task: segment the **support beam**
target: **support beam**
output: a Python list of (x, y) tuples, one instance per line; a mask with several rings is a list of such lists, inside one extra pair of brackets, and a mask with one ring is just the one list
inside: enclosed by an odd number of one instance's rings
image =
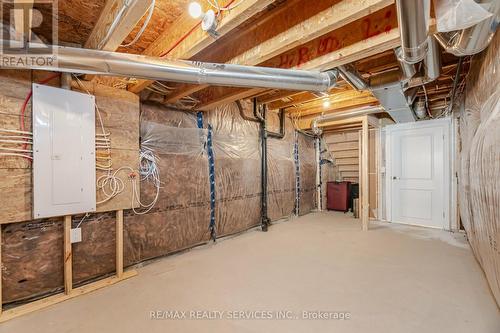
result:
[(72, 275), (72, 251), (71, 238), (70, 238), (72, 223), (72, 219), (71, 215), (67, 215), (69, 216), (64, 216), (64, 257), (63, 255), (64, 261), (64, 286), (65, 294), (67, 295), (71, 294), (73, 288)]
[(120, 210), (116, 211), (116, 274), (117, 278), (121, 278), (123, 275), (123, 250), (124, 252), (123, 245), (123, 210)]
[(360, 188), (361, 194), (361, 213), (362, 231), (368, 231), (369, 217), (369, 160), (369, 151), (368, 153), (369, 145), (369, 128), (368, 117), (364, 115), (362, 122), (362, 135), (361, 160), (361, 175), (360, 173), (361, 181)]
[[(29, 41), (31, 37), (31, 33), (29, 31), (25, 31), (25, 27), (32, 27), (32, 11), (34, 0), (14, 0), (14, 11), (13, 15), (14, 17), (14, 28), (16, 32), (17, 38)], [(26, 20), (28, 20), (29, 24), (25, 24)]]
[[(381, 52), (397, 47), (400, 43), (399, 32), (398, 28), (394, 28), (388, 32), (379, 34), (373, 37), (368, 38), (314, 59), (301, 65), (300, 69), (314, 69), (325, 70), (356, 61), (375, 54)], [(246, 94), (242, 91), (238, 92), (237, 98), (231, 98), (227, 91), (217, 92), (214, 87), (209, 87), (205, 96), (210, 96), (212, 100), (207, 100), (201, 99), (202, 103), (199, 107), (206, 110), (208, 105), (212, 107), (217, 106), (243, 98), (247, 98)], [(248, 95), (252, 95), (249, 91)]]
[[(290, 50), (314, 40), (326, 34), (394, 3), (392, 0), (367, 0), (357, 1), (345, 0), (337, 3), (323, 11), (279, 34), (235, 57), (228, 61), (228, 63), (244, 65), (259, 65)], [(175, 101), (174, 97), (181, 98), (208, 87), (207, 85), (189, 86), (184, 86), (175, 92), (170, 100)], [(329, 47), (328, 44), (333, 42), (326, 40), (324, 48)]]
[[(99, 49), (107, 51), (114, 51), (119, 48), (119, 47), (148, 10), (152, 2), (148, 0), (107, 0), (99, 18), (84, 46), (85, 48), (94, 49)], [(112, 28), (112, 24), (120, 13), (123, 13), (123, 15), (111, 34), (104, 43), (102, 43), (108, 34), (108, 31)], [(128, 8), (124, 11), (123, 9), (126, 3), (130, 3)]]
[(3, 273), (2, 264), (2, 227), (0, 224), (0, 317), (2, 314), (2, 305), (3, 301), (2, 294), (2, 271)]
[[(157, 56), (167, 56), (177, 59), (188, 59), (205, 49), (217, 41), (207, 33), (200, 28), (199, 24), (193, 25), (193, 21), (187, 13), (178, 19), (173, 25), (178, 27), (175, 31), (167, 30), (154, 42), (145, 50), (144, 55)], [(275, 0), (246, 0), (234, 9), (229, 11), (227, 15), (223, 16), (218, 25), (217, 31), (220, 38), (230, 32), (246, 20), (262, 10)], [(138, 93), (154, 82), (147, 80), (138, 80), (140, 81), (128, 90)], [(220, 5), (228, 4), (228, 0), (224, 3)]]

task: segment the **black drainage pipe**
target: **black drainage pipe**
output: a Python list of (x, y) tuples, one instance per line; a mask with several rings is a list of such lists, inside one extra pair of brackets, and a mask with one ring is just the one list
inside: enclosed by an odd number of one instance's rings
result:
[(268, 131), (267, 126), (266, 115), (267, 107), (263, 104), (259, 109), (256, 98), (254, 100), (254, 117), (260, 121), (261, 151), (262, 151), (261, 168), (261, 187), (262, 191), (261, 202), (261, 225), (262, 231), (266, 232), (270, 224), (270, 220), (268, 216), (267, 198), (268, 188), (267, 152), (267, 138), (270, 137), (280, 139), (284, 138), (285, 134), (285, 112), (282, 108), (279, 115), (280, 119), (280, 129), (279, 133)]

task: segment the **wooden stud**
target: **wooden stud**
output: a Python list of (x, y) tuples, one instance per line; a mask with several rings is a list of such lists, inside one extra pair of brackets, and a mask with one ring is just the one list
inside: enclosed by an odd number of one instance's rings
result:
[(116, 213), (116, 274), (118, 278), (121, 278), (123, 274), (123, 210), (117, 210)]
[(72, 283), (72, 251), (71, 238), (70, 238), (72, 223), (72, 219), (71, 215), (64, 216), (64, 276), (64, 280), (65, 294), (67, 295), (71, 294), (73, 286)]
[[(99, 49), (109, 51), (115, 51), (122, 43), (134, 28), (143, 16), (148, 11), (151, 1), (145, 1), (111, 0), (107, 0), (98, 20), (84, 46), (85, 48), (94, 49)], [(130, 6), (108, 39), (104, 44), (99, 45), (106, 37), (112, 23), (116, 18), (120, 11), (127, 2), (130, 2), (129, 6)]]
[(2, 305), (3, 301), (2, 296), (2, 270), (3, 272), (2, 265), (2, 228), (0, 224), (0, 317), (2, 314)]
[(115, 276), (109, 277), (81, 287), (75, 288), (71, 294), (62, 293), (44, 298), (39, 300), (4, 311), (0, 319), (0, 323), (4, 322), (23, 315), (34, 312), (39, 310), (75, 297), (89, 293), (94, 291), (114, 284), (137, 275), (137, 271), (131, 270), (123, 273), (121, 279)]
[(361, 214), (362, 228), (363, 232), (368, 230), (369, 216), (369, 175), (368, 171), (369, 166), (368, 161), (369, 156), (368, 152), (369, 146), (369, 128), (368, 117), (364, 115), (362, 123), (362, 136), (361, 159), (361, 191), (362, 195), (361, 202)]

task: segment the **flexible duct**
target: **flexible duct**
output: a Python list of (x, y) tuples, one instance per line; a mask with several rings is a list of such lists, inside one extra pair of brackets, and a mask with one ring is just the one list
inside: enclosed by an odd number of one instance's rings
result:
[(384, 107), (380, 106), (369, 106), (335, 113), (326, 115), (322, 115), (316, 118), (312, 121), (311, 128), (314, 134), (320, 135), (322, 131), (319, 127), (319, 124), (328, 121), (340, 120), (355, 117), (385, 112)]
[(429, 30), (430, 10), (430, 0), (396, 0), (398, 22), (400, 29), (401, 47), (402, 51), (401, 56), (404, 61), (410, 64), (416, 63), (424, 59), (427, 51), (427, 39)]
[[(88, 74), (117, 76), (198, 84), (206, 84), (237, 87), (262, 88), (305, 91), (328, 91), (337, 81), (337, 70), (324, 72), (235, 65), (176, 60), (122, 53), (58, 46), (53, 46), (53, 52), (56, 56), (56, 60), (49, 64), (46, 62), (40, 65), (35, 61), (31, 60), (35, 55), (19, 53), (16, 57), (3, 57), (1, 66), (22, 69), (33, 69)], [(25, 58), (24, 62), (19, 62), (19, 58)], [(36, 44), (30, 47), (37, 48)]]
[(471, 55), (481, 52), (488, 46), (494, 35), (500, 21), (500, 0), (479, 0), (475, 2), (479, 3), (493, 15), (489, 18), (469, 28), (457, 31), (437, 33), (435, 35), (436, 39), (447, 52), (459, 57)]

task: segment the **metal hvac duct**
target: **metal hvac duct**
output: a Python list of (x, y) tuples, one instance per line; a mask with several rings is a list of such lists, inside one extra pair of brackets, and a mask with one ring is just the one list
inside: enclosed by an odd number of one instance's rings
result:
[(430, 10), (430, 0), (396, 0), (398, 22), (400, 29), (401, 46), (402, 50), (401, 57), (404, 61), (410, 64), (416, 63), (424, 59), (427, 51), (427, 39), (429, 30)]
[(365, 90), (369, 89), (369, 87), (365, 80), (364, 80), (356, 69), (352, 64), (346, 64), (348, 65), (343, 65), (336, 67), (339, 71), (340, 76), (350, 85), (357, 90)]
[[(402, 82), (396, 81), (384, 82), (373, 85), (366, 82), (354, 68), (353, 66), (345, 66), (342, 68), (338, 68), (343, 78), (345, 76), (350, 79), (349, 83), (356, 89), (363, 87), (371, 91), (373, 95), (377, 98), (385, 111), (397, 122), (408, 122), (415, 121), (414, 113), (411, 107), (414, 97), (410, 92), (415, 92), (410, 90), (404, 91)], [(356, 82), (356, 85), (351, 84), (350, 82)]]
[[(441, 72), (441, 51), (438, 43), (434, 37), (430, 36), (428, 38), (428, 50), (422, 62), (423, 74), (416, 76), (414, 74), (409, 77), (404, 84), (404, 90), (426, 84), (435, 80), (440, 76)], [(416, 70), (416, 65), (411, 65), (406, 63), (398, 58), (399, 63), (404, 75), (409, 75), (402, 69), (412, 67)]]
[[(9, 63), (9, 58), (4, 55), (1, 66), (5, 67), (66, 72), (88, 74), (130, 77), (153, 80), (159, 80), (199, 84), (208, 84), (224, 86), (265, 88), (304, 91), (327, 91), (337, 83), (337, 70), (324, 72), (235, 65), (176, 60), (122, 53), (58, 46), (53, 46), (53, 53), (57, 56), (52, 64), (44, 63), (40, 65), (35, 61), (18, 62), (18, 58), (32, 58), (31, 54), (23, 54), (21, 49), (17, 57), (12, 57), (13, 61)], [(30, 43), (32, 48), (38, 47)]]
[(365, 115), (385, 112), (385, 109), (381, 106), (369, 106), (335, 113), (327, 115), (322, 115), (314, 119), (311, 124), (311, 128), (313, 132), (318, 135), (321, 134), (321, 130), (318, 125), (323, 122), (329, 121), (340, 120), (349, 118), (354, 117), (364, 116)]
[(500, 0), (475, 0), (484, 8), (494, 15), (491, 17), (469, 28), (457, 31), (442, 33), (436, 33), (435, 36), (438, 41), (447, 52), (459, 57), (462, 56), (472, 55), (481, 52), (488, 46), (492, 39), (500, 22)]

